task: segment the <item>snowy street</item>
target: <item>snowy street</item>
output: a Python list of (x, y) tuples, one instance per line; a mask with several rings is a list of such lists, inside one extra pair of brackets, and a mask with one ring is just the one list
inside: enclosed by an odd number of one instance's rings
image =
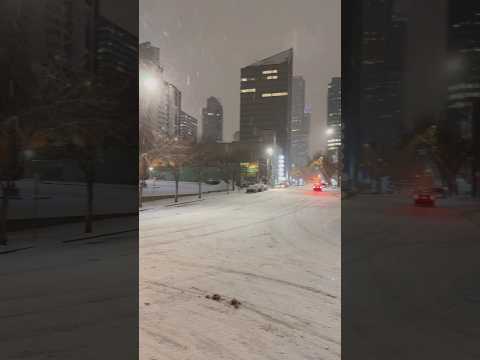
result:
[[(183, 359), (259, 360), (264, 359), (340, 359), (340, 194), (336, 192), (315, 193), (307, 186), (303, 188), (276, 189), (254, 194), (237, 193), (228, 195), (220, 194), (202, 201), (173, 207), (157, 206), (141, 213), (140, 220), (140, 352), (142, 360)], [(230, 303), (233, 298), (240, 302), (237, 308)]]
[(480, 289), (478, 280), (480, 275), (480, 262), (478, 258), (480, 251), (480, 204), (469, 199), (453, 198), (438, 200), (435, 208), (414, 207), (412, 198), (399, 196), (371, 196), (365, 195), (342, 201), (343, 280), (345, 285), (342, 294), (344, 309), (343, 340), (350, 345), (344, 348), (343, 355), (349, 358), (357, 357), (360, 352), (363, 358), (388, 359), (480, 359), (480, 351), (478, 346), (480, 313)]

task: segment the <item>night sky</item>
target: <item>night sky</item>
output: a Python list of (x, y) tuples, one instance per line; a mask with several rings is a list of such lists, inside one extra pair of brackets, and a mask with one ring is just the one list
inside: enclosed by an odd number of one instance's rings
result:
[(341, 41), (340, 0), (204, 0), (200, 1), (184, 0), (140, 0), (140, 41), (149, 41), (160, 48), (160, 56), (167, 80), (175, 84), (182, 92), (182, 109), (201, 120), (201, 109), (209, 96), (220, 97), (224, 107), (224, 141), (232, 141), (234, 132), (239, 130), (240, 68), (253, 62), (289, 48), (294, 47), (294, 74), (303, 76), (306, 80), (307, 104), (312, 106), (312, 122), (311, 151), (323, 150), (325, 135), (327, 85), (332, 76), (341, 76)]

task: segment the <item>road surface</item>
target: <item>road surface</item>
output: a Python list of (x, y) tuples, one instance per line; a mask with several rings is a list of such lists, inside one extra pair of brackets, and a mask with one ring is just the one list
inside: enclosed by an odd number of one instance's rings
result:
[(138, 334), (138, 271), (137, 217), (95, 222), (96, 236), (113, 231), (119, 234), (80, 240), (83, 235), (82, 224), (71, 224), (41, 229), (38, 239), (32, 242), (31, 231), (12, 235), (9, 247), (0, 247), (0, 359), (44, 360), (133, 359), (139, 354), (136, 342)]
[(480, 223), (474, 214), (479, 215), (480, 204), (465, 200), (453, 199), (439, 200), (436, 208), (414, 207), (412, 197), (390, 196), (371, 196), (365, 195), (342, 201), (343, 289), (343, 327), (342, 339), (344, 346), (342, 354), (346, 359), (388, 359), (392, 360), (417, 359), (480, 359), (480, 348), (477, 343), (480, 336), (480, 260)]
[[(306, 188), (277, 189), (255, 194), (221, 194), (203, 201), (175, 207), (158, 206), (142, 213), (140, 219), (140, 354), (142, 360), (185, 359), (205, 360), (316, 359), (340, 359), (340, 194), (335, 192), (314, 193)], [(235, 297), (241, 304), (237, 309), (229, 303)], [(220, 295), (221, 301), (207, 299), (215, 294)]]

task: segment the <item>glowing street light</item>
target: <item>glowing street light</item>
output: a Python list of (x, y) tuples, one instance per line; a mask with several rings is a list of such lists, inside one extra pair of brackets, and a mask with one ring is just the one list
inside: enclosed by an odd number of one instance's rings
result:
[(274, 152), (273, 148), (272, 147), (268, 147), (266, 150), (266, 153), (270, 156), (272, 156)]
[(329, 135), (333, 135), (334, 131), (334, 130), (333, 128), (329, 128), (326, 130), (326, 134)]
[(153, 77), (147, 77), (143, 80), (143, 84), (145, 88), (149, 91), (153, 91), (152, 92), (157, 90), (159, 86), (159, 83), (157, 79)]

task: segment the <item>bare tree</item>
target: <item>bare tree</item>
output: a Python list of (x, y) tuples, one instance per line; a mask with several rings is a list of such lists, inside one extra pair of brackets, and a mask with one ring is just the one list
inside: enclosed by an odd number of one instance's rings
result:
[(179, 187), (181, 172), (184, 167), (192, 164), (194, 157), (194, 148), (192, 143), (175, 137), (176, 138), (170, 138), (164, 139), (146, 154), (149, 164), (155, 167), (162, 167), (171, 170), (173, 174), (175, 183), (175, 196), (174, 201), (178, 203), (179, 195)]
[(443, 125), (437, 125), (434, 121), (424, 123), (424, 125), (416, 129), (410, 140), (406, 143), (405, 148), (415, 152), (418, 147), (422, 148), (426, 151), (438, 170), (440, 175), (447, 184), (450, 192), (457, 193), (456, 177), (472, 152), (472, 144), (468, 140), (463, 138)]

